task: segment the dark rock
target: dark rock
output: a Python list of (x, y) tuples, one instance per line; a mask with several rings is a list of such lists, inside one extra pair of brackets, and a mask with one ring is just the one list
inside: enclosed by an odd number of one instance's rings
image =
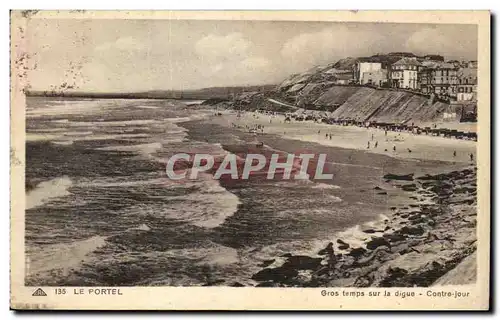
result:
[(238, 282), (235, 282), (230, 285), (232, 287), (245, 287), (244, 285)]
[(278, 285), (272, 282), (268, 281), (264, 282), (263, 282), (256, 285), (256, 287), (277, 287)]
[(414, 235), (421, 235), (426, 231), (421, 227), (423, 226), (417, 226), (411, 227), (405, 226), (399, 230), (399, 233), (403, 234)]
[(409, 214), (403, 214), (402, 213), (401, 218), (408, 218)]
[(205, 284), (202, 286), (214, 286), (218, 284), (221, 284), (225, 282), (225, 280), (221, 279), (216, 279), (218, 280), (209, 281)]
[(381, 282), (380, 280), (380, 287), (386, 287), (401, 286), (398, 280), (408, 275), (408, 271), (404, 269), (396, 267), (394, 268), (389, 268), (385, 277)]
[(422, 217), (418, 218), (417, 216), (418, 219), (415, 219), (411, 221), (412, 224), (417, 225), (422, 223), (426, 223), (427, 221), (428, 220)]
[(411, 252), (411, 249), (407, 247), (405, 248), (404, 248), (398, 252), (400, 255), (403, 255), (408, 253)]
[(383, 236), (385, 238), (391, 242), (398, 242), (406, 240), (406, 237), (402, 234), (398, 233), (395, 233), (391, 234), (387, 234)]
[(287, 269), (300, 270), (313, 270), (319, 267), (323, 259), (321, 258), (312, 258), (308, 256), (305, 256), (299, 255), (297, 256), (293, 256), (289, 258), (288, 259), (283, 265), (281, 268)]
[(368, 229), (362, 231), (365, 233), (370, 234), (371, 234), (379, 232), (384, 232), (384, 230)]
[(381, 191), (383, 192), (379, 192), (376, 194), (381, 195), (387, 195), (387, 192), (385, 191)]
[(375, 250), (377, 248), (381, 246), (386, 246), (389, 248), (391, 248), (391, 246), (389, 242), (383, 237), (382, 237), (373, 238), (373, 239), (367, 243), (367, 249), (371, 250)]
[(409, 222), (410, 221), (416, 220), (420, 218), (420, 215), (418, 214), (414, 214), (408, 217)]
[(381, 187), (377, 186), (372, 189), (376, 190), (383, 190)]
[(341, 250), (345, 250), (349, 248), (351, 246), (342, 240), (341, 239), (337, 239), (337, 243), (339, 244), (339, 249)]
[(413, 178), (414, 174), (401, 175), (391, 174), (387, 174), (383, 176), (384, 179), (393, 180), (400, 180), (409, 181), (413, 181)]
[(262, 267), (266, 267), (270, 265), (275, 262), (275, 259), (271, 259), (269, 260), (265, 260), (260, 264), (257, 266)]
[(294, 277), (298, 276), (298, 271), (293, 269), (287, 268), (283, 266), (278, 268), (266, 268), (261, 270), (255, 274), (251, 277), (253, 280), (260, 281), (269, 281), (282, 282)]
[[(318, 255), (322, 255), (333, 254), (334, 252), (333, 248), (333, 244), (331, 241), (325, 248), (320, 250), (318, 253)], [(337, 241), (338, 243), (338, 240)]]
[(355, 257), (355, 258), (359, 258), (361, 256), (366, 253), (366, 249), (365, 249), (361, 247), (357, 248), (353, 248), (350, 252), (349, 255)]
[(417, 188), (416, 184), (407, 184), (402, 186), (402, 190), (407, 191), (408, 191), (412, 192), (417, 190)]

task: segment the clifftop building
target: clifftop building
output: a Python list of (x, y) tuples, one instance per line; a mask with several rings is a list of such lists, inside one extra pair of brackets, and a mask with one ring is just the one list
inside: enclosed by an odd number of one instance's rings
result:
[(418, 75), (420, 64), (416, 58), (412, 58), (404, 57), (394, 63), (391, 67), (390, 76), (391, 86), (395, 88), (399, 88), (410, 89), (415, 90), (419, 88)]
[(443, 98), (456, 97), (456, 86), (458, 82), (457, 77), (457, 72), (458, 68), (453, 64), (449, 63), (436, 63), (432, 62), (426, 63), (424, 61), (419, 73), (421, 92), (428, 94), (435, 94), (438, 96)]
[(382, 65), (380, 62), (358, 61), (354, 66), (354, 73), (355, 81), (360, 84), (362, 84), (366, 83), (366, 80), (363, 80), (363, 76), (366, 72), (371, 73), (376, 72), (382, 70)]
[(472, 102), (477, 101), (477, 69), (471, 68), (463, 68), (458, 70), (457, 75), (458, 82), (457, 87), (457, 102)]

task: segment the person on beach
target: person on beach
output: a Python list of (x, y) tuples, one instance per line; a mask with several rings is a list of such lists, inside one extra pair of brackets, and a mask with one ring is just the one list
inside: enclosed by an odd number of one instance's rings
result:
[(370, 141), (368, 141), (367, 145), (367, 149), (371, 148), (370, 147)]
[(330, 132), (329, 137), (329, 139), (332, 140), (332, 134)]
[(473, 153), (470, 153), (470, 160), (471, 162), (474, 161), (474, 157)]
[(387, 136), (387, 130), (385, 130), (385, 136)]
[(325, 254), (327, 256), (327, 260), (329, 271), (333, 271), (335, 267), (337, 261), (334, 251), (332, 242), (330, 242), (325, 249), (321, 250), (320, 250), (319, 254), (321, 255)]
[(378, 144), (378, 141), (376, 141), (374, 147), (375, 148), (377, 148)]
[(320, 134), (320, 130), (318, 130), (318, 136)]
[(328, 136), (329, 136), (327, 132), (325, 135), (326, 140), (327, 138), (328, 140)]
[(395, 153), (396, 149), (396, 146), (393, 146), (393, 150)]
[(453, 157), (456, 157), (456, 150), (454, 150), (453, 153)]
[(374, 134), (372, 133), (371, 138), (372, 142), (374, 139)]

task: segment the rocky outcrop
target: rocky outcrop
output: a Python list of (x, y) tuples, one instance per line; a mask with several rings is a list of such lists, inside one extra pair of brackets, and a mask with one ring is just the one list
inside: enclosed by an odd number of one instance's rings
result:
[[(266, 268), (256, 273), (252, 278), (259, 282), (258, 286), (289, 286), (312, 287), (322, 286), (363, 287), (402, 287), (425, 286), (448, 283), (463, 284), (475, 281), (475, 276), (463, 276), (463, 272), (453, 271), (455, 267), (470, 271), (466, 275), (475, 275), (475, 259), (469, 258), (474, 255), (476, 248), (476, 168), (468, 168), (460, 171), (414, 178), (413, 174), (403, 175), (389, 175), (389, 181), (394, 181), (394, 186), (413, 193), (415, 202), (403, 207), (392, 207), (392, 219), (385, 219), (386, 227), (382, 230), (368, 229), (364, 230), (368, 238), (362, 247), (351, 247), (343, 239), (337, 239), (338, 248), (348, 252), (334, 254), (332, 241), (318, 253), (320, 258), (289, 254), (283, 255), (286, 259), (282, 266), (274, 268)], [(400, 180), (412, 180), (412, 184), (402, 185), (396, 184)]]

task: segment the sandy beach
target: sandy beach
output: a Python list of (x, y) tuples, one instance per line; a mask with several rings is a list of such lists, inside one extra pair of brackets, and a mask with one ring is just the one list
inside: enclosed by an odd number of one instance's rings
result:
[[(285, 117), (281, 115), (272, 116), (251, 112), (243, 112), (239, 118), (235, 112), (226, 112), (221, 118), (212, 118), (215, 123), (226, 126), (239, 125), (242, 130), (246, 130), (246, 126), (253, 127), (257, 125), (264, 125), (264, 133), (274, 134), (284, 138), (316, 143), (327, 146), (342, 147), (340, 148), (363, 150), (372, 153), (384, 154), (393, 157), (408, 159), (420, 159), (446, 161), (460, 163), (470, 163), (471, 152), (476, 160), (476, 141), (460, 140), (441, 137), (422, 135), (417, 135), (405, 132), (388, 132), (386, 136), (384, 131), (376, 128), (363, 128), (352, 126), (343, 126), (318, 123), (311, 121), (293, 121), (285, 124)], [(326, 134), (331, 134), (333, 138), (326, 137)], [(456, 150), (456, 156), (452, 155)], [(371, 146), (368, 148), (368, 141)], [(377, 148), (374, 145), (378, 142)], [(396, 151), (392, 150), (396, 146)]]

